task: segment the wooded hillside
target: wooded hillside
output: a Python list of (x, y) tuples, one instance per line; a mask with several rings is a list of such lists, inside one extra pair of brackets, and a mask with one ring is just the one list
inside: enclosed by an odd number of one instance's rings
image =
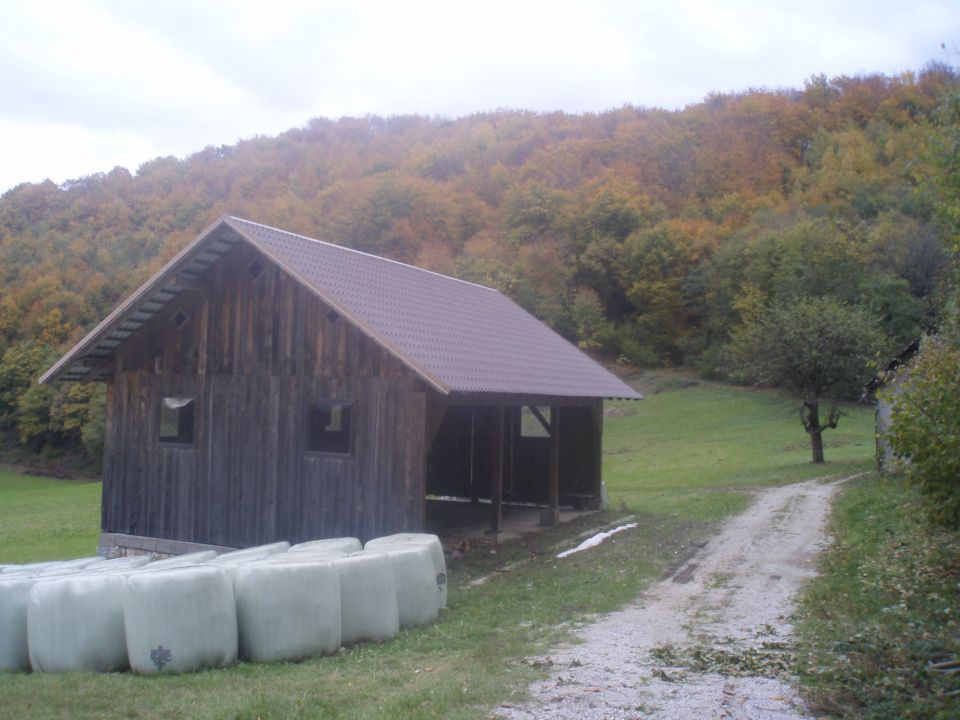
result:
[(0, 444), (53, 453), (83, 447), (97, 458), (102, 430), (101, 392), (96, 386), (38, 387), (34, 380), (57, 356), (219, 214), (228, 213), (498, 287), (581, 346), (641, 365), (692, 363), (714, 377), (729, 373), (724, 352), (732, 330), (770, 306), (795, 298), (826, 295), (870, 310), (894, 348), (916, 335), (937, 305), (938, 274), (948, 258), (946, 237), (937, 224), (944, 97), (958, 88), (958, 75), (946, 66), (932, 66), (899, 76), (812, 77), (802, 89), (717, 95), (677, 112), (630, 107), (585, 116), (504, 110), (452, 120), (414, 116), (313, 121), (274, 138), (261, 137), (202, 151), (181, 161), (172, 157), (152, 159), (132, 174), (123, 168), (65, 183), (23, 184), (0, 197)]

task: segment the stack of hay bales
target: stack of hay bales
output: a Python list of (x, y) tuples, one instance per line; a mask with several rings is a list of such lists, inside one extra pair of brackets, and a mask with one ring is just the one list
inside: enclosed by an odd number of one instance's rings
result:
[(148, 555), (115, 559), (85, 558), (70, 561), (0, 566), (0, 671), (71, 671), (110, 672), (129, 669), (142, 674), (184, 672), (229, 665), (240, 659), (256, 662), (295, 661), (335, 653), (343, 644), (390, 641), (402, 628), (434, 623), (445, 600), (445, 567), (439, 541), (435, 536), (406, 534), (371, 540), (364, 549), (357, 538), (333, 538), (298, 544), (276, 543), (220, 554), (208, 550), (150, 563)]

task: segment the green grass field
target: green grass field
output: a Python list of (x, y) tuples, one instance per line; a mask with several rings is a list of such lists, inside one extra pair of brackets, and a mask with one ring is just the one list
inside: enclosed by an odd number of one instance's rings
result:
[(608, 418), (604, 430), (604, 477), (613, 504), (622, 504), (633, 509), (705, 521), (717, 520), (744, 507), (748, 499), (745, 490), (828, 475), (848, 475), (873, 467), (874, 448), (872, 407), (848, 405), (837, 429), (824, 433), (826, 465), (812, 466), (809, 442), (801, 424), (795, 401), (780, 393), (695, 381), (679, 374), (660, 372), (641, 376), (635, 383), (647, 399), (641, 402), (607, 403), (607, 412), (623, 415)]
[(75, 558), (95, 554), (99, 533), (100, 497), (101, 486), (99, 482), (84, 482), (72, 480), (61, 480), (24, 475), (0, 468), (0, 563), (19, 563), (42, 560)]
[[(854, 407), (827, 442), (827, 465), (811, 465), (805, 435), (790, 401), (777, 394), (714, 384), (693, 384), (683, 375), (665, 372), (646, 374), (638, 380), (647, 401), (611, 404), (605, 427), (605, 473), (612, 509), (493, 549), (478, 550), (450, 564), (450, 607), (433, 627), (405, 631), (391, 643), (350, 647), (333, 656), (291, 665), (241, 665), (182, 676), (138, 677), (131, 674), (0, 675), (0, 716), (48, 718), (485, 718), (496, 703), (521, 698), (529, 681), (544, 672), (525, 660), (562, 640), (591, 614), (622, 607), (702, 541), (722, 518), (746, 506), (750, 489), (822, 476), (838, 477), (869, 468), (873, 459), (872, 410)], [(99, 487), (8, 475), (0, 476), (0, 563), (89, 554), (96, 544)], [(577, 535), (629, 513), (637, 515), (638, 526), (587, 552), (558, 561), (555, 548), (577, 545)], [(473, 587), (470, 581), (499, 570), (489, 582)], [(8, 511), (8, 496), (20, 509)]]

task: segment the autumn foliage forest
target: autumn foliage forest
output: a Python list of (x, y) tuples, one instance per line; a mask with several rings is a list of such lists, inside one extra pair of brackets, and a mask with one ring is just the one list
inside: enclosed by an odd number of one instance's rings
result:
[(958, 75), (946, 65), (932, 65), (917, 73), (829, 78), (814, 75), (801, 89), (715, 95), (677, 112), (633, 107), (581, 115), (500, 110), (452, 120), (417, 116), (317, 119), (275, 137), (258, 137), (181, 158), (152, 159), (132, 173), (122, 168), (68, 182), (19, 185), (0, 197), (0, 444), (7, 454), (100, 458), (104, 389), (95, 385), (38, 386), (36, 376), (218, 215), (228, 213), (497, 287), (573, 341), (602, 356), (641, 365), (690, 364), (711, 378), (731, 376), (727, 346), (731, 331), (769, 307), (799, 298), (827, 296), (866, 309), (877, 321), (891, 352), (935, 320), (950, 240), (940, 220), (942, 143), (952, 120), (941, 111), (946, 97), (958, 90)]

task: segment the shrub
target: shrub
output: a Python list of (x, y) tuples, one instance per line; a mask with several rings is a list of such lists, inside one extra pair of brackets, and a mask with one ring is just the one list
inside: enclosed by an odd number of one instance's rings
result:
[(901, 391), (894, 399), (891, 422), (886, 436), (895, 453), (910, 460), (906, 470), (908, 480), (918, 486), (927, 495), (932, 516), (937, 520), (955, 528), (960, 528), (960, 347), (948, 338), (928, 338), (910, 369)]

